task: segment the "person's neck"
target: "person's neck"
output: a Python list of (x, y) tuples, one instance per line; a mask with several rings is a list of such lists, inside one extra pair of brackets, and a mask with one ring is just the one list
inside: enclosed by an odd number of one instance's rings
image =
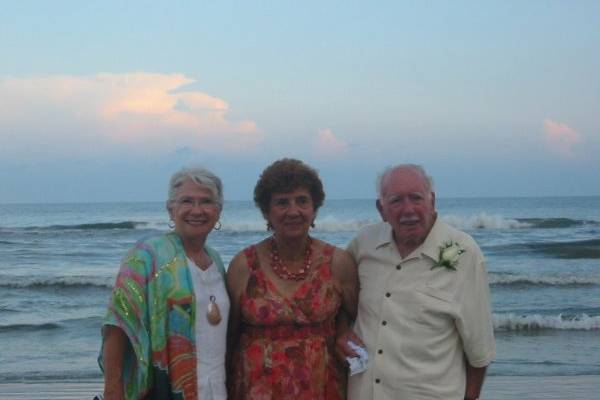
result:
[(273, 237), (275, 241), (280, 258), (287, 261), (293, 262), (301, 260), (304, 260), (309, 239), (308, 235), (295, 238), (287, 238), (283, 239), (274, 234)]
[(188, 238), (181, 238), (182, 243), (185, 253), (191, 258), (201, 255), (204, 251), (204, 246), (206, 238), (196, 238), (192, 239)]

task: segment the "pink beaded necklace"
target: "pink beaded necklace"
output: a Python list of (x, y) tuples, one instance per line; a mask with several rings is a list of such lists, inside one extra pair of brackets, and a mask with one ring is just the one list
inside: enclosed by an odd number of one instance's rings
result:
[(312, 238), (308, 235), (307, 245), (305, 253), (305, 258), (303, 267), (299, 270), (295, 272), (288, 269), (282, 262), (277, 246), (277, 244), (273, 235), (270, 240), (271, 250), (270, 257), (271, 255), (271, 266), (274, 272), (281, 278), (285, 280), (295, 280), (297, 281), (305, 279), (310, 269), (312, 260), (311, 261), (312, 251)]

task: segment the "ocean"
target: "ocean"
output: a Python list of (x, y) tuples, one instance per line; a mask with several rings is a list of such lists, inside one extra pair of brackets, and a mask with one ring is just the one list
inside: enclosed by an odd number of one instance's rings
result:
[[(597, 376), (600, 384), (600, 197), (551, 198), (490, 198), (438, 199), (437, 208), (442, 219), (472, 235), (480, 245), (486, 257), (491, 289), (497, 349), (497, 356), (488, 373), (497, 376)], [(162, 202), (137, 203), (43, 204), (0, 204), (0, 383), (49, 380), (97, 379), (101, 376), (96, 360), (100, 343), (100, 326), (121, 257), (141, 237), (168, 230), (168, 217)], [(226, 202), (221, 220), (222, 230), (211, 234), (208, 242), (219, 251), (226, 263), (242, 248), (267, 236), (266, 226), (259, 212), (251, 202)], [(317, 219), (314, 236), (344, 247), (360, 226), (380, 220), (372, 200), (327, 200)]]

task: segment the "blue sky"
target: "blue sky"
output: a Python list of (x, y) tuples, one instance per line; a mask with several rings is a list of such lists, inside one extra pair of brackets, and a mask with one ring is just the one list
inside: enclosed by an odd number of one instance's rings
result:
[(320, 170), (329, 198), (373, 198), (375, 175), (387, 165), (403, 162), (422, 163), (434, 177), (438, 197), (497, 196), (599, 195), (600, 154), (600, 29), (597, 23), (600, 1), (573, 1), (269, 2), (111, 2), (24, 2), (3, 2), (0, 29), (0, 202), (39, 202), (164, 200), (168, 176), (182, 165), (201, 164), (221, 175), (229, 199), (249, 199), (260, 170), (282, 156), (298, 157)]

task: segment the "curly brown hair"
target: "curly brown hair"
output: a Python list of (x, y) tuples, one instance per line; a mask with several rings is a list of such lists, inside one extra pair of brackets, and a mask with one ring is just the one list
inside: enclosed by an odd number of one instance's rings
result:
[(301, 187), (307, 188), (310, 192), (315, 212), (322, 206), (325, 196), (322, 183), (316, 170), (297, 159), (284, 158), (274, 162), (265, 169), (260, 176), (254, 189), (254, 201), (264, 215), (268, 214), (270, 206), (271, 196), (275, 193), (287, 193)]

